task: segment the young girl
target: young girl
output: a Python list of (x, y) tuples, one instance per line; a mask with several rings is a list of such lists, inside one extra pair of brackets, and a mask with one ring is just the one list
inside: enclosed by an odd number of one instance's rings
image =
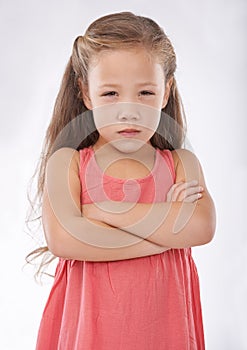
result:
[(194, 154), (181, 148), (185, 137), (183, 111), (175, 80), (176, 59), (173, 47), (161, 28), (150, 19), (125, 12), (104, 16), (91, 24), (84, 35), (75, 40), (72, 54), (65, 72), (56, 103), (53, 117), (47, 132), (44, 152), (39, 175), (39, 193), (42, 198), (42, 221), (48, 248), (41, 248), (38, 253), (49, 251), (59, 258), (53, 286), (42, 317), (37, 342), (36, 350), (125, 350), (204, 349), (204, 340), (197, 270), (191, 255), (191, 247), (208, 243), (213, 238), (215, 227), (215, 212), (212, 200), (207, 190), (200, 165)]

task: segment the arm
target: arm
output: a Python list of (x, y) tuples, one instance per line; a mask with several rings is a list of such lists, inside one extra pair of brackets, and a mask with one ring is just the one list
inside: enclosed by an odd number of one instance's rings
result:
[(131, 233), (127, 233), (122, 230), (96, 220), (89, 220), (81, 214), (80, 205), (80, 196), (81, 186), (79, 176), (79, 153), (73, 149), (63, 148), (53, 154), (50, 158), (47, 164), (46, 174), (42, 207), (42, 221), (46, 239), (49, 250), (56, 256), (70, 259), (96, 261), (103, 261), (120, 260), (133, 258), (161, 253), (167, 249), (156, 244), (147, 241)]
[(151, 204), (137, 204), (133, 207), (127, 207), (125, 203), (115, 203), (115, 206), (120, 214), (114, 213), (114, 206), (109, 207), (109, 203), (105, 203), (108, 206), (107, 211), (97, 208), (89, 208), (88, 216), (96, 218), (106, 223), (110, 223), (115, 227), (119, 227), (127, 232), (135, 234), (161, 246), (173, 248), (183, 248), (205, 244), (211, 241), (213, 237), (215, 229), (215, 210), (214, 205), (206, 186), (201, 166), (194, 154), (186, 150), (181, 149), (173, 152), (174, 161), (176, 173), (176, 182), (188, 182), (195, 178), (199, 185), (204, 189), (202, 197), (198, 200), (194, 202), (180, 201)]

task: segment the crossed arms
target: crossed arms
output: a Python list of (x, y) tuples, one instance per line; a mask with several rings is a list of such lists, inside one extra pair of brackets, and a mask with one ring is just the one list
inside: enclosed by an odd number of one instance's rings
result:
[[(178, 150), (173, 152), (176, 175), (176, 185), (169, 192), (170, 202), (148, 204), (136, 203), (107, 202), (90, 204), (81, 206), (80, 201), (81, 186), (79, 176), (79, 152), (69, 148), (62, 148), (50, 157), (47, 166), (42, 208), (42, 220), (48, 248), (54, 255), (69, 259), (93, 261), (104, 261), (121, 260), (157, 254), (161, 253), (170, 248), (182, 248), (205, 244), (212, 240), (215, 229), (215, 210), (213, 202), (207, 190), (199, 160), (191, 152), (184, 150)], [(203, 194), (201, 198), (197, 197), (199, 185), (203, 187)], [(191, 180), (196, 180), (198, 185), (192, 185)]]

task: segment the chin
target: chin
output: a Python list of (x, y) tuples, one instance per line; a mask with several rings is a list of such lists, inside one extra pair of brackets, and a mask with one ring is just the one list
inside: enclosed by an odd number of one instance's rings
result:
[(132, 153), (136, 152), (142, 148), (146, 143), (145, 141), (134, 139), (130, 139), (128, 140), (119, 140), (112, 142), (111, 143), (112, 147), (113, 147), (122, 153)]

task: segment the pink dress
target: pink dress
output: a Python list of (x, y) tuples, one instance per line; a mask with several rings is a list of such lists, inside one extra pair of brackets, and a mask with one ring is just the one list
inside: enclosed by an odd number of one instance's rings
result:
[[(205, 350), (201, 309), (198, 275), (191, 253), (191, 248), (186, 249), (171, 249), (160, 254), (132, 259), (107, 262), (94, 262), (59, 259), (56, 271), (54, 283), (44, 311), (39, 330), (36, 350), (201, 350)], [(95, 160), (93, 148), (80, 150), (80, 176), (82, 187), (81, 199), (82, 203), (89, 203), (106, 199), (144, 202), (165, 201), (167, 192), (175, 180), (175, 172), (171, 152), (167, 150), (163, 151), (157, 150), (155, 164), (149, 175), (141, 179), (127, 181), (103, 175)]]

